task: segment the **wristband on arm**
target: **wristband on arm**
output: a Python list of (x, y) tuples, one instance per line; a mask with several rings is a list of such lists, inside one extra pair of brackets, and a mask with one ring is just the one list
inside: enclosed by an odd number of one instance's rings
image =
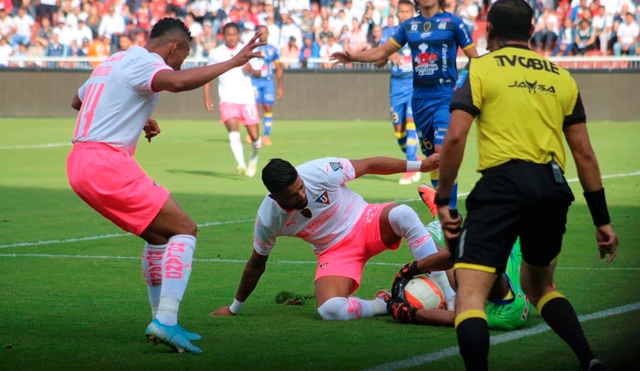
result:
[(234, 298), (234, 300), (230, 307), (229, 306), (230, 311), (234, 314), (237, 314), (241, 308), (244, 302), (241, 302)]
[(407, 161), (406, 173), (407, 172), (420, 172), (421, 168), (422, 161)]
[(594, 225), (597, 227), (611, 223), (610, 217), (607, 206), (605, 195), (604, 188), (601, 189), (596, 191), (588, 192), (584, 192), (584, 196), (591, 214), (593, 221)]

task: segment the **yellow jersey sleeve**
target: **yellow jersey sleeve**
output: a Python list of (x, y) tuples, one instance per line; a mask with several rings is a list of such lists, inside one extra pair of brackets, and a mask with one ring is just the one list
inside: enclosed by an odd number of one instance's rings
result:
[(575, 124), (586, 123), (586, 114), (577, 85), (572, 77), (569, 77), (570, 81), (570, 97), (569, 104), (567, 108), (563, 123), (563, 128)]
[(478, 72), (478, 68), (470, 61), (467, 66), (466, 75), (460, 76), (464, 81), (459, 82), (450, 104), (450, 112), (457, 109), (465, 111), (475, 117), (480, 113), (480, 108), (482, 105), (482, 81)]

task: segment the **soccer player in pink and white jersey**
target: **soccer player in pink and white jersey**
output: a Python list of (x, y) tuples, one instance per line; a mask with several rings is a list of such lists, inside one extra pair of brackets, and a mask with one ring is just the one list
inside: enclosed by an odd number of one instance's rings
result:
[[(311, 161), (294, 168), (290, 163), (281, 159), (272, 159), (262, 171), (262, 180), (269, 192), (259, 208), (254, 231), (253, 252), (245, 267), (234, 301), (230, 307), (223, 307), (215, 311), (213, 315), (234, 315), (253, 291), (265, 269), (267, 260), (278, 236), (289, 236), (301, 238), (312, 245), (318, 261), (315, 279), (315, 291), (318, 312), (324, 320), (347, 320), (387, 313), (386, 304), (384, 297), (367, 300), (351, 296), (359, 287), (363, 268), (370, 258), (386, 250), (397, 250), (403, 237), (406, 239), (413, 255), (418, 260), (439, 252), (433, 239), (413, 209), (406, 205), (386, 204), (369, 204), (359, 195), (349, 189), (345, 183), (367, 174), (387, 175), (408, 172), (427, 172), (437, 169), (440, 155), (435, 154), (422, 161), (406, 161), (384, 157), (379, 157), (356, 160), (330, 157)], [(449, 310), (453, 310), (455, 295), (444, 271), (432, 272), (431, 277), (442, 287)]]
[[(262, 143), (259, 133), (259, 113), (255, 98), (254, 89), (251, 77), (252, 73), (259, 68), (258, 64), (253, 66), (248, 63), (243, 66), (232, 69), (220, 76), (218, 80), (218, 93), (220, 101), (219, 107), (221, 119), (228, 131), (231, 150), (237, 163), (237, 173), (249, 177), (253, 177), (257, 171), (258, 153)], [(227, 23), (223, 28), (224, 44), (214, 49), (209, 56), (209, 64), (221, 63), (234, 57), (243, 46), (239, 43), (240, 36), (239, 27), (236, 23)], [(245, 126), (251, 141), (251, 151), (248, 168), (245, 163), (242, 142), (239, 130), (240, 123)], [(214, 105), (210, 95), (210, 83), (204, 85), (204, 95), (205, 107), (209, 112), (213, 112)]]
[(178, 310), (189, 279), (196, 242), (197, 226), (165, 189), (148, 177), (133, 158), (140, 134), (144, 131), (149, 141), (161, 132), (157, 122), (150, 117), (159, 97), (158, 93), (165, 90), (176, 92), (196, 89), (232, 68), (246, 64), (252, 58), (261, 56), (252, 50), (264, 44), (257, 42), (258, 34), (230, 60), (220, 64), (185, 70), (179, 70), (190, 50), (190, 32), (181, 20), (165, 17), (153, 27), (149, 41), (144, 47), (133, 46), (127, 51), (114, 54), (97, 67), (72, 99), (72, 107), (79, 111), (73, 135), (73, 148), (67, 158), (67, 174), (70, 185), (79, 197), (102, 215), (124, 230), (141, 237), (146, 242), (141, 262), (154, 318), (145, 331), (149, 341), (163, 343), (181, 352), (201, 353), (200, 349), (190, 343), (201, 338), (198, 334), (188, 332), (177, 323)]

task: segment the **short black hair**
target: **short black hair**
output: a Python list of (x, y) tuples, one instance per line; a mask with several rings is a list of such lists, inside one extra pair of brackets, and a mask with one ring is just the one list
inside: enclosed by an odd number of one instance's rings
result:
[(523, 0), (498, 0), (490, 7), (486, 20), (492, 24), (491, 32), (494, 37), (504, 40), (527, 41), (530, 39), (530, 35), (533, 17), (533, 11), (529, 4)]
[(269, 161), (262, 171), (262, 180), (264, 185), (271, 194), (276, 194), (281, 192), (293, 184), (298, 177), (298, 172), (292, 164), (285, 160), (278, 158), (274, 158)]
[(414, 3), (408, 0), (400, 0), (398, 3), (398, 8), (401, 5), (408, 5), (413, 7), (414, 5)]
[(230, 23), (225, 24), (222, 29), (222, 34), (224, 35), (229, 28), (235, 28), (240, 34), (240, 26), (236, 23), (232, 22), (228, 22)]
[(150, 38), (151, 40), (165, 36), (167, 36), (171, 32), (175, 30), (180, 33), (181, 33), (190, 43), (192, 39), (191, 34), (187, 26), (179, 19), (175, 18), (165, 17), (159, 21), (155, 24), (151, 31)]

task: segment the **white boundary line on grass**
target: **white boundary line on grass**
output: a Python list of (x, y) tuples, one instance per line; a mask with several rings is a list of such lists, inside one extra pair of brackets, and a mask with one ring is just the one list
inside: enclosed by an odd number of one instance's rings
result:
[[(406, 368), (419, 366), (459, 354), (459, 348), (456, 346), (398, 361), (388, 363), (364, 370), (366, 371), (393, 371)], [(499, 335), (491, 336), (490, 341), (493, 346), (546, 332), (550, 330), (549, 326), (545, 324), (540, 324), (531, 328), (521, 330), (513, 331)], [(629, 304), (585, 315), (579, 316), (579, 321), (582, 323), (597, 319), (605, 318), (633, 311), (640, 309), (640, 301)]]
[[(139, 260), (140, 256), (119, 256), (97, 255), (46, 254), (42, 253), (0, 253), (0, 258), (57, 258), (80, 259), (93, 259), (116, 260)], [(640, 267), (557, 267), (558, 270), (576, 270), (599, 271), (640, 271)], [(248, 260), (236, 259), (226, 259), (214, 258), (210, 259), (204, 258), (193, 258), (194, 262), (234, 263), (240, 263), (244, 264)], [(272, 264), (312, 265), (316, 265), (318, 261), (308, 261), (302, 260), (298, 261), (280, 260), (273, 260)], [(390, 266), (400, 267), (402, 263), (378, 262), (368, 262), (367, 265)]]
[(71, 142), (66, 142), (68, 143), (52, 143), (42, 144), (24, 145), (4, 146), (0, 146), (0, 150), (26, 149), (35, 149), (50, 148), (63, 147), (72, 146)]
[[(37, 246), (45, 245), (69, 243), (120, 237), (131, 235), (128, 233), (114, 233), (116, 234), (97, 235), (77, 238), (63, 239), (45, 240), (33, 242), (22, 242), (0, 245), (0, 249), (16, 247)], [(198, 224), (198, 228), (231, 224), (237, 224), (250, 222), (254, 222), (256, 219), (244, 219), (246, 220), (224, 221), (217, 221)], [(636, 176), (640, 176), (640, 171), (636, 171), (634, 172), (603, 175), (602, 178), (605, 179), (627, 177)], [(392, 202), (413, 202), (418, 201), (421, 199), (399, 199)], [(579, 181), (578, 177), (566, 180), (570, 183)], [(458, 198), (466, 197), (469, 193), (458, 193)], [(4, 147), (0, 147), (1, 150)]]

